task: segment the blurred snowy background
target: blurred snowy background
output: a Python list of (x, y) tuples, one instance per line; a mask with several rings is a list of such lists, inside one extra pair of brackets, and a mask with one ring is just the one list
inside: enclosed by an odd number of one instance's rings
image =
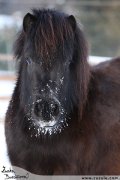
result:
[(4, 120), (9, 101), (15, 85), (15, 62), (13, 56), (13, 49), (12, 51), (13, 44), (14, 40), (15, 42), (17, 32), (21, 29), (22, 25), (22, 20), (25, 14), (32, 8), (38, 7), (41, 8), (55, 8), (71, 14), (75, 15), (78, 21), (84, 25), (84, 30), (89, 43), (90, 49), (91, 49), (90, 54), (89, 60), (90, 64), (94, 65), (98, 63), (109, 59), (108, 57), (112, 57), (117, 56), (120, 54), (120, 13), (120, 1), (116, 0), (74, 0), (75, 1), (69, 0), (26, 0), (0, 0), (0, 169), (4, 165), (9, 163), (7, 156), (7, 152), (6, 147), (4, 133)]

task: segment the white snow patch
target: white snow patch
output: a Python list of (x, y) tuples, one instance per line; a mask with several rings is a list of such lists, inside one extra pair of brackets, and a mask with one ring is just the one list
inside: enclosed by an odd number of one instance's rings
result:
[(11, 96), (12, 93), (14, 89), (15, 85), (14, 81), (5, 81), (1, 80), (0, 83), (0, 96)]
[(0, 119), (4, 119), (5, 117), (6, 112), (8, 107), (9, 102), (8, 101), (4, 101), (0, 100)]
[(5, 165), (9, 166), (10, 164), (7, 152), (7, 148), (5, 138), (4, 124), (2, 121), (0, 124), (0, 147), (1, 145), (0, 152), (0, 167), (7, 166)]
[(91, 65), (96, 65), (102, 62), (103, 62), (107, 61), (111, 59), (110, 57), (105, 57), (93, 56), (89, 56), (88, 60)]

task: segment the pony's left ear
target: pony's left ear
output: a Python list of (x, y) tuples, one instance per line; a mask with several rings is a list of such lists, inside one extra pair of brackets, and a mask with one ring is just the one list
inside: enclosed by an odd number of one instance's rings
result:
[(74, 31), (76, 28), (76, 20), (74, 16), (73, 15), (69, 15), (71, 16), (68, 16), (68, 20), (71, 25)]
[(25, 32), (29, 32), (28, 31), (33, 23), (34, 23), (36, 19), (35, 16), (29, 13), (27, 13), (24, 18), (23, 21), (23, 28)]

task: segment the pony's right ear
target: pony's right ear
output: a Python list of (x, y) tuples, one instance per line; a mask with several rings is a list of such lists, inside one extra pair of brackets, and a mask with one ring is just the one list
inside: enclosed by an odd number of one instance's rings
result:
[(69, 15), (71, 16), (68, 16), (68, 20), (71, 25), (74, 31), (76, 28), (76, 20), (74, 16), (73, 15)]
[(27, 13), (24, 18), (23, 21), (23, 28), (25, 32), (29, 32), (28, 31), (33, 23), (34, 23), (36, 19), (35, 16), (29, 13)]

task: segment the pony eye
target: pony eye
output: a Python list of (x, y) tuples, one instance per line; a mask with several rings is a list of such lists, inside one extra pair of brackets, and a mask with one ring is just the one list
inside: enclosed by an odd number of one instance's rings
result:
[(25, 59), (28, 65), (32, 64), (32, 59), (29, 57), (28, 57)]

